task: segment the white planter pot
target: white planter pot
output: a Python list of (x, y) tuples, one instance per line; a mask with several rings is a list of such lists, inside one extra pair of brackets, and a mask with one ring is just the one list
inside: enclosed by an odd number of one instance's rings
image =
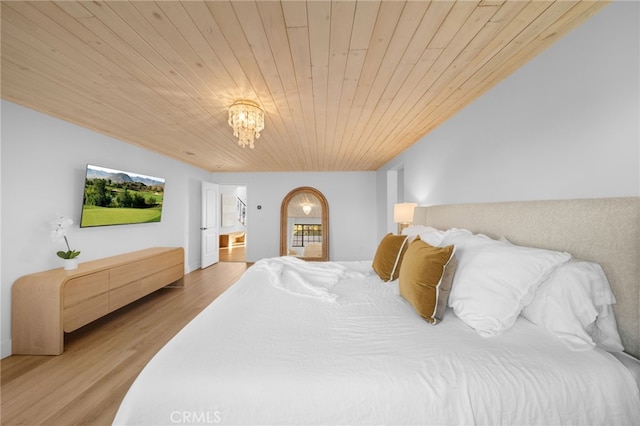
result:
[(67, 270), (72, 270), (77, 269), (78, 265), (78, 259), (76, 258), (72, 258), (74, 259), (64, 259), (64, 269)]

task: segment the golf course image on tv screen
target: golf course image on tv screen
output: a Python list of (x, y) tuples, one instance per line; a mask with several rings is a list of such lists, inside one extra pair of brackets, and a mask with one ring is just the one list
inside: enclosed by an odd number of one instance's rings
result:
[(92, 165), (87, 165), (85, 176), (82, 212), (80, 227), (90, 227), (154, 222), (161, 222), (164, 192), (165, 179), (141, 174)]

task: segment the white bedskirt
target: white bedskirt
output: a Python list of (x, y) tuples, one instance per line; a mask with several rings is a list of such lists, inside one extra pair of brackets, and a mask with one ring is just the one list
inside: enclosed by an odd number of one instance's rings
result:
[(433, 326), (421, 319), (399, 295), (396, 282), (384, 283), (372, 273), (369, 262), (350, 262), (339, 264), (354, 273), (342, 274), (337, 284), (327, 280), (321, 292), (296, 291), (293, 283), (275, 286), (268, 269), (257, 264), (191, 322), (149, 362), (126, 395), (113, 424), (120, 425), (231, 424), (255, 425), (350, 424), (426, 425), (471, 424), (540, 425), (561, 424), (640, 425), (640, 395), (631, 374), (613, 356), (598, 349), (574, 353), (554, 337), (522, 318), (504, 335), (484, 339), (449, 311), (442, 322)]

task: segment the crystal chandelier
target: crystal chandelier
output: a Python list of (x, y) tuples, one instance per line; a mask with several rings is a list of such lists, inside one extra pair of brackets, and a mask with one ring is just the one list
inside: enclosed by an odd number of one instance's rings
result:
[(260, 138), (260, 133), (264, 128), (264, 114), (257, 104), (253, 102), (244, 100), (240, 100), (233, 103), (229, 108), (229, 116), (228, 123), (233, 129), (234, 136), (238, 138), (238, 144), (244, 148), (248, 145), (252, 150), (254, 147), (254, 139)]

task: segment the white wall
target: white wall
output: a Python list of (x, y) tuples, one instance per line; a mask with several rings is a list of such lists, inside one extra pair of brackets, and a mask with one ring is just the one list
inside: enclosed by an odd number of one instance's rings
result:
[(322, 192), (327, 200), (329, 207), (329, 216), (330, 260), (359, 260), (372, 259), (377, 245), (377, 238), (375, 234), (376, 216), (374, 209), (376, 202), (376, 181), (375, 172), (281, 172), (276, 173), (211, 173), (211, 183), (247, 185), (247, 232), (246, 253), (247, 261), (253, 262), (266, 257), (278, 256), (280, 240), (280, 209), (283, 198), (292, 190), (301, 186), (311, 186)]
[[(6, 101), (2, 101), (2, 156), (1, 161), (2, 229), (0, 308), (2, 356), (10, 354), (10, 323), (11, 285), (22, 275), (63, 266), (55, 253), (64, 247), (50, 239), (50, 223), (59, 215), (71, 217), (75, 222), (69, 236), (71, 248), (81, 251), (80, 262), (154, 246), (183, 246), (186, 251), (187, 271), (199, 266), (200, 250), (199, 232), (200, 216), (200, 182), (207, 179), (209, 172), (167, 158)], [(84, 174), (87, 163), (110, 167), (166, 178), (163, 215), (160, 223), (78, 229), (82, 205)]]
[(386, 171), (404, 165), (405, 201), (417, 201), (421, 205), (456, 203), (632, 196), (640, 195), (640, 4), (636, 2), (615, 2), (604, 9), (455, 116), (433, 131), (378, 171), (378, 235), (386, 231)]

